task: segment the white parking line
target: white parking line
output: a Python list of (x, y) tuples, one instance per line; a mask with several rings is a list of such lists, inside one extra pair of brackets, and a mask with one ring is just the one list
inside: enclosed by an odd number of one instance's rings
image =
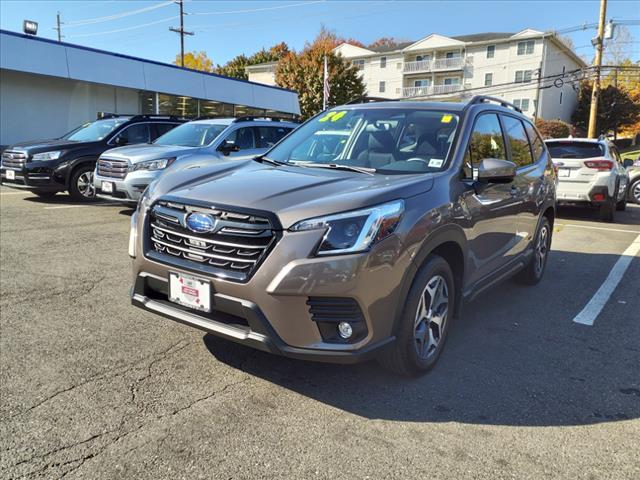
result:
[(578, 228), (601, 230), (620, 232), (632, 233), (636, 234), (640, 233), (640, 231), (637, 230), (619, 229), (600, 227), (585, 225), (569, 224), (557, 223), (556, 225), (560, 226)]
[(52, 206), (44, 207), (45, 210), (63, 209), (70, 208), (83, 208), (97, 206), (108, 206), (123, 205), (120, 203), (115, 202), (111, 203), (98, 203), (78, 205), (68, 205)]
[(640, 234), (636, 238), (622, 254), (619, 258), (606, 279), (592, 298), (583, 309), (573, 320), (573, 322), (585, 325), (592, 326), (609, 299), (611, 295), (621, 280), (632, 260), (640, 251)]
[(23, 194), (21, 195), (27, 194), (32, 192), (24, 191), (26, 192), (20, 191), (16, 191), (18, 192), (0, 192), (0, 195), (18, 195)]

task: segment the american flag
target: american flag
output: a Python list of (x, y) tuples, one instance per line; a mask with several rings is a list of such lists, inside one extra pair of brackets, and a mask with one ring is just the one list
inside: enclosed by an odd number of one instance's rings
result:
[(329, 73), (328, 70), (327, 56), (325, 54), (324, 59), (324, 67), (323, 90), (323, 111), (327, 108), (330, 95)]

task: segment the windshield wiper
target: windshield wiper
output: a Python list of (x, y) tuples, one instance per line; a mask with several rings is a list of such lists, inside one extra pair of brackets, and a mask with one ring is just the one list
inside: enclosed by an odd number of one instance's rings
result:
[(348, 165), (338, 164), (332, 164), (310, 163), (298, 163), (297, 165), (305, 167), (318, 168), (325, 168), (338, 170), (351, 171), (364, 174), (373, 175), (377, 170), (374, 168), (361, 167)]
[(268, 163), (276, 166), (280, 166), (284, 164), (283, 163), (270, 159), (263, 155), (260, 155), (253, 158), (253, 160), (261, 163)]

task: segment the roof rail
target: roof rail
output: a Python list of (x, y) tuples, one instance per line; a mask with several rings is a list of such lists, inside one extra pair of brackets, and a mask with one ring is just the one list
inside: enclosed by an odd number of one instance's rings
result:
[(286, 121), (294, 123), (298, 123), (298, 120), (281, 117), (266, 115), (248, 115), (244, 116), (238, 117), (233, 120), (233, 123), (243, 122), (243, 121), (266, 120), (277, 122)]
[(136, 114), (130, 119), (133, 121), (148, 119), (164, 119), (182, 121), (189, 121), (193, 119), (193, 117), (182, 116), (161, 114)]
[(393, 99), (380, 97), (366, 96), (357, 97), (345, 103), (345, 105), (359, 104), (368, 103), (382, 102), (393, 101), (397, 101), (397, 99)]
[(485, 95), (476, 95), (468, 102), (467, 107), (473, 105), (491, 102), (495, 102), (506, 108), (510, 108), (522, 114), (522, 110), (518, 107), (511, 103), (499, 98)]

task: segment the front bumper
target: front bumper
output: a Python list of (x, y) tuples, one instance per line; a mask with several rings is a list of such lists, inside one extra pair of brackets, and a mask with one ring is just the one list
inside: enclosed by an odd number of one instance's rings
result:
[[(4, 166), (0, 166), (0, 178), (2, 185), (34, 191), (50, 191), (52, 192), (65, 190), (64, 178), (56, 169), (51, 167), (44, 162), (29, 162), (21, 168), (8, 168)], [(14, 171), (14, 179), (7, 178), (7, 171)]]
[[(160, 170), (158, 171), (139, 171), (129, 172), (124, 179), (120, 179), (111, 177), (101, 176), (94, 172), (94, 187), (96, 188), (97, 196), (101, 198), (128, 204), (136, 204), (147, 186), (158, 177), (164, 171)], [(107, 193), (102, 191), (102, 182), (110, 182), (113, 186), (113, 192)]]
[[(409, 252), (402, 249), (398, 238), (393, 235), (376, 245), (367, 253), (327, 257), (313, 257), (311, 253), (322, 237), (322, 231), (285, 232), (251, 277), (245, 283), (199, 274), (148, 258), (143, 254), (145, 245), (144, 215), (139, 215), (134, 266), (134, 286), (131, 292), (132, 304), (146, 310), (258, 349), (295, 358), (342, 363), (354, 363), (372, 358), (383, 348), (394, 341), (394, 322), (403, 306), (400, 290), (405, 274), (414, 268)], [(312, 318), (309, 305), (310, 297), (353, 299), (360, 306), (367, 333), (352, 343), (331, 341), (322, 333), (320, 323)], [(199, 276), (211, 283), (212, 312), (207, 314), (185, 308), (168, 301), (168, 280), (170, 271)]]

